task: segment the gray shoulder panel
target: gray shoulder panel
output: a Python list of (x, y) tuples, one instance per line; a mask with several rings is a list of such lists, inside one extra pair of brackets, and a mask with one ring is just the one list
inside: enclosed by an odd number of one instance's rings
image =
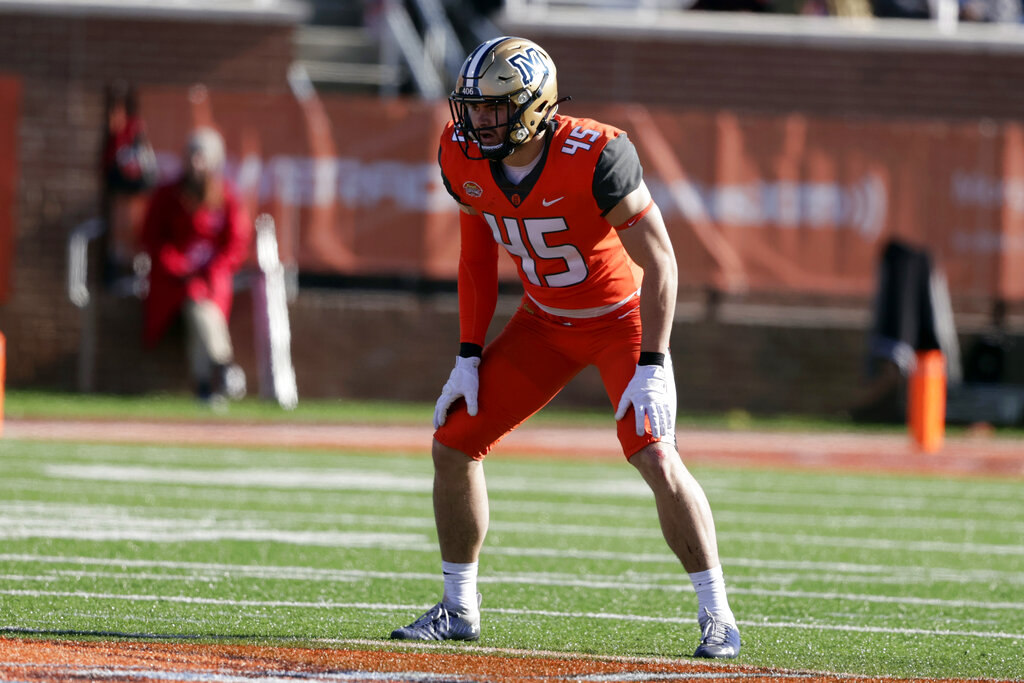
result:
[(593, 194), (602, 214), (607, 213), (626, 196), (639, 186), (643, 177), (643, 170), (634, 146), (626, 134), (622, 134), (608, 141), (602, 152), (595, 169), (593, 184)]

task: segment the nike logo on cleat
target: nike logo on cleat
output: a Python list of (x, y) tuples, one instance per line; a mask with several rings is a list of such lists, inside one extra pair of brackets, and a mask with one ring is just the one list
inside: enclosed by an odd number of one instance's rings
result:
[(542, 199), (542, 204), (544, 207), (548, 207), (564, 199), (564, 195), (559, 197), (552, 200)]

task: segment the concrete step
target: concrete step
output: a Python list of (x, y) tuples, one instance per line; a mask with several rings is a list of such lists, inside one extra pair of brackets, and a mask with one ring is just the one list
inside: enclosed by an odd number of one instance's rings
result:
[(381, 87), (398, 86), (407, 76), (400, 67), (382, 64), (380, 60), (380, 48), (378, 39), (370, 29), (360, 26), (330, 26), (306, 25), (297, 28), (294, 39), (296, 61), (303, 66), (314, 84), (324, 90), (354, 92), (377, 92)]
[(300, 60), (310, 78), (315, 84), (340, 85), (360, 85), (381, 86), (400, 83), (402, 76), (402, 72), (399, 68), (381, 64), (368, 64), (322, 61), (312, 61)]
[(297, 27), (294, 36), (295, 55), (297, 59), (313, 61), (333, 61), (359, 63), (376, 63), (379, 59), (379, 43), (375, 35), (366, 27), (330, 26), (314, 26), (307, 25)]

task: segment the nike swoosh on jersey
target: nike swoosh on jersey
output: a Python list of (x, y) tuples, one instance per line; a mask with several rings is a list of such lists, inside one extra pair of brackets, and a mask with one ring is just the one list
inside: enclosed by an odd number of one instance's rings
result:
[(561, 196), (552, 200), (542, 199), (542, 204), (544, 207), (548, 207), (564, 199), (564, 196)]

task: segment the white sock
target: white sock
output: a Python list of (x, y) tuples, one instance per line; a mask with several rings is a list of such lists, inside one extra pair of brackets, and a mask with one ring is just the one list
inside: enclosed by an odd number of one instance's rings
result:
[(476, 614), (479, 609), (477, 593), (478, 562), (466, 563), (454, 563), (442, 561), (442, 566), (444, 578), (444, 595), (442, 601), (445, 606), (457, 612), (467, 614)]
[(698, 613), (703, 615), (705, 608), (720, 620), (735, 623), (735, 618), (728, 603), (723, 572), (721, 564), (701, 572), (688, 573), (697, 594), (698, 602)]

